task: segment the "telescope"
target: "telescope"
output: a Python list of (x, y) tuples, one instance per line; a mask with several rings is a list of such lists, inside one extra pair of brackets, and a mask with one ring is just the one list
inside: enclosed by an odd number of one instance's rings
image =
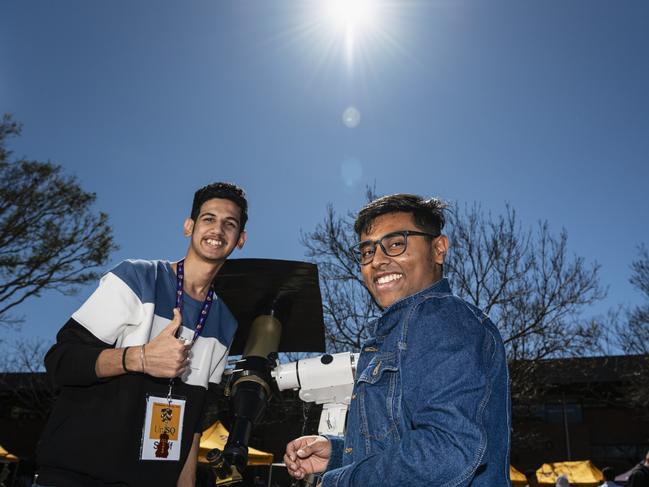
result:
[(299, 390), (299, 398), (305, 402), (313, 402), (323, 405), (318, 430), (319, 434), (343, 435), (347, 410), (351, 400), (358, 353), (343, 352), (335, 354), (326, 354), (316, 357), (278, 365), (270, 374), (275, 380), (279, 391), (288, 389)]
[(277, 363), (278, 352), (324, 352), (324, 323), (316, 265), (301, 262), (258, 259), (233, 259), (226, 262), (219, 274), (216, 290), (238, 320), (239, 327), (231, 348), (231, 354), (242, 356), (227, 373), (225, 393), (229, 399), (232, 425), (224, 450), (214, 449), (206, 455), (219, 480), (240, 478), (248, 460), (248, 446), (254, 427), (261, 421), (272, 396), (284, 390), (297, 390), (301, 400), (323, 405), (318, 428), (319, 434), (344, 435), (346, 414), (351, 400), (358, 354), (347, 352), (323, 355), (282, 364)]
[(216, 292), (227, 305), (240, 324), (229, 354), (243, 356), (228, 373), (225, 392), (229, 400), (232, 423), (228, 440), (223, 450), (214, 449), (206, 455), (219, 480), (239, 476), (247, 465), (249, 441), (254, 428), (262, 418), (271, 397), (278, 390), (272, 377), (272, 371), (277, 367), (277, 352), (324, 352), (324, 324), (317, 270), (315, 265), (302, 262), (261, 259), (231, 259), (224, 264), (215, 283)]
[(248, 445), (253, 428), (263, 417), (267, 404), (273, 393), (272, 388), (271, 371), (274, 366), (281, 332), (281, 322), (271, 314), (261, 315), (252, 322), (250, 337), (243, 352), (243, 358), (236, 362), (234, 370), (230, 373), (225, 393), (230, 399), (233, 423), (224, 451), (216, 449), (208, 452), (207, 459), (213, 467), (219, 479), (224, 479), (241, 473), (247, 464), (248, 454)]

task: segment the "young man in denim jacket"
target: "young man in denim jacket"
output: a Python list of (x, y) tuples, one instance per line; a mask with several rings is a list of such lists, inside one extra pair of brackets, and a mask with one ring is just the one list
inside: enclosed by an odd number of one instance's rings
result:
[(445, 204), (436, 199), (425, 200), (419, 196), (399, 194), (376, 199), (360, 211), (354, 227), (361, 241), (353, 249), (361, 268), (365, 285), (384, 314), (370, 325), (371, 338), (362, 348), (356, 371), (356, 381), (349, 411), (345, 438), (314, 436), (301, 437), (288, 444), (284, 458), (290, 474), (298, 480), (312, 473), (322, 473), (321, 486), (466, 486), (503, 487), (509, 485), (510, 408), (506, 360), (502, 340), (497, 329), (483, 312), (452, 294), (447, 280), (443, 278), (443, 262), (448, 249), (448, 238), (442, 234)]

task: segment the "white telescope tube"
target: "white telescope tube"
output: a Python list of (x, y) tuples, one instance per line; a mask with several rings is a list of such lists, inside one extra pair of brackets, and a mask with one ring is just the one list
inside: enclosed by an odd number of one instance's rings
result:
[(272, 371), (272, 375), (275, 379), (280, 390), (291, 389), (299, 389), (299, 397), (306, 402), (314, 402), (318, 404), (331, 403), (338, 403), (349, 404), (354, 382), (355, 365), (358, 355), (347, 352), (333, 354), (329, 354), (279, 365)]

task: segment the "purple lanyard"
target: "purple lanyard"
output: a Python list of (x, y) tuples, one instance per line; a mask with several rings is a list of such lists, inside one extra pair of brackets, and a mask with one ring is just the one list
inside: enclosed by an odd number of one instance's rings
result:
[[(203, 329), (213, 302), (214, 292), (212, 284), (202, 305), (198, 320), (195, 327), (195, 331), (191, 343), (193, 344), (200, 335)], [(184, 258), (177, 263), (177, 273), (176, 307), (182, 312), (183, 302), (184, 264)]]

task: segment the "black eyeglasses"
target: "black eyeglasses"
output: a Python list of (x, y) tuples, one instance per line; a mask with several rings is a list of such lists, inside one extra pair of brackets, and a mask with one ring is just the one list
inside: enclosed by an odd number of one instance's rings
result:
[(367, 265), (373, 261), (376, 251), (377, 244), (379, 245), (386, 256), (395, 257), (400, 255), (406, 252), (408, 236), (425, 236), (435, 238), (441, 234), (434, 234), (416, 231), (406, 230), (401, 231), (392, 232), (375, 241), (368, 240), (358, 243), (349, 249), (357, 262), (362, 265)]

